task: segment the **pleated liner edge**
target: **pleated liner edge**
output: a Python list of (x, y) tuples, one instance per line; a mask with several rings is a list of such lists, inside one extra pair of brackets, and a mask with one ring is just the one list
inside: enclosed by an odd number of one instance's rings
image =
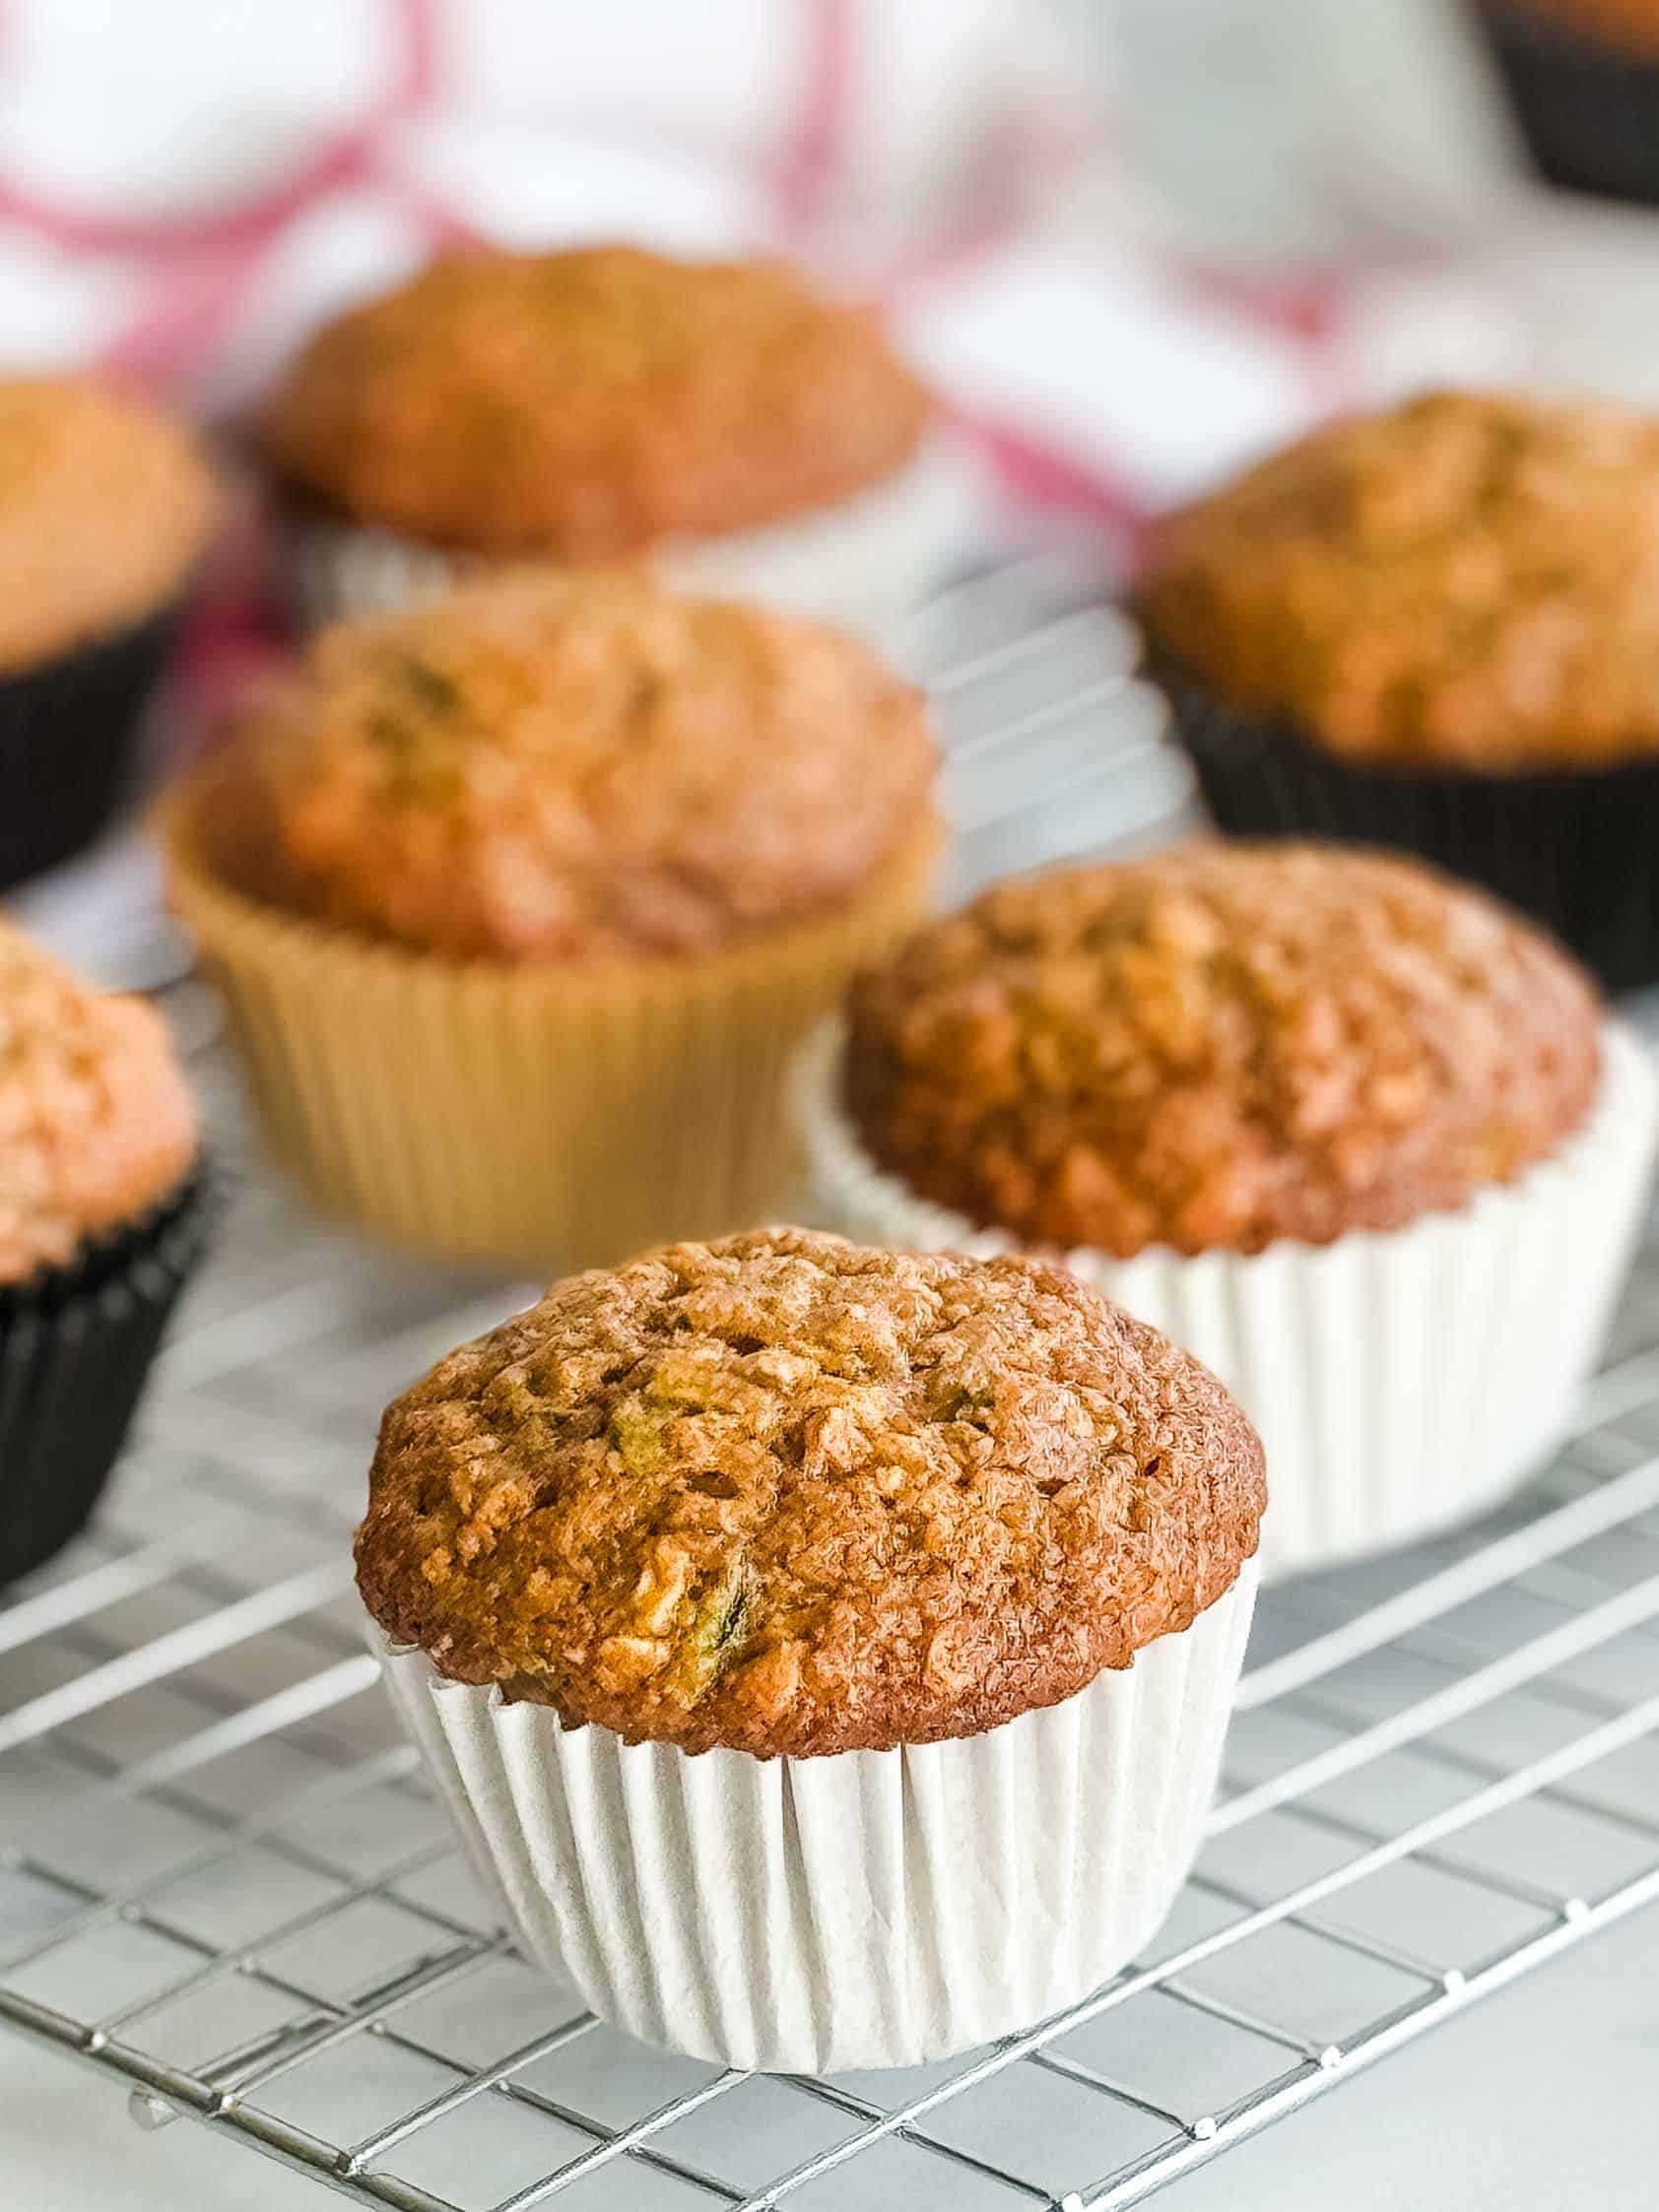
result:
[(1194, 764), (1206, 805), (1228, 834), (1257, 836), (1304, 835), (1406, 850), (1486, 887), (1545, 924), (1615, 991), (1659, 979), (1659, 756), (1596, 769), (1532, 772), (1516, 775), (1370, 766), (1346, 760), (1281, 721), (1251, 718), (1229, 708), (1186, 670), (1156, 655), (1145, 671), (1171, 702), (1176, 736)]
[(567, 1981), (598, 2016), (632, 2035), (703, 2058), (763, 2071), (921, 2064), (1028, 2025), (1085, 1997), (1143, 1951), (1165, 1917), (1200, 1848), (1254, 1604), (1255, 1563), (1187, 1630), (1161, 1638), (1067, 1701), (972, 1738), (793, 1761), (719, 1749), (691, 1758), (668, 1743), (630, 1745), (598, 1726), (565, 1729), (551, 1710), (442, 1678), (422, 1652), (396, 1649), (372, 1631), (393, 1701), (445, 1797), (469, 1862), (525, 1956)]
[(0, 676), (0, 787), (8, 796), (0, 821), (0, 891), (20, 882), (80, 852), (102, 829), (120, 799), (133, 757), (141, 717), (171, 657), (180, 619), (180, 606), (173, 603), (119, 633), (91, 642), (34, 667)]
[[(1262, 1531), (1262, 1570), (1269, 1579), (1330, 1566), (1425, 1537), (1489, 1509), (1551, 1457), (1596, 1357), (1642, 1220), (1659, 1118), (1659, 1074), (1631, 1032), (1611, 1019), (1603, 1029), (1604, 1080), (1588, 1121), (1563, 1146), (1511, 1185), (1487, 1187), (1458, 1210), (1427, 1215), (1393, 1232), (1357, 1231), (1317, 1248), (1286, 1238), (1255, 1255), (1219, 1251), (1191, 1257), (1158, 1246), (1125, 1261), (1090, 1248), (1062, 1255), (1072, 1270), (1193, 1352), (1232, 1391), (1259, 1430), (1266, 1452), (1270, 1501)], [(839, 1101), (840, 1024), (830, 1021), (814, 1036), (796, 1068), (791, 1092), (807, 1154), (812, 1217), (856, 1238), (906, 1250), (1018, 1251), (1018, 1240), (920, 1198), (871, 1158)]]
[(1591, 30), (1542, 13), (1518, 0), (1475, 0), (1474, 14), (1486, 35), (1532, 156), (1546, 179), (1563, 188), (1648, 204), (1659, 204), (1659, 53), (1622, 52)]
[(575, 973), (454, 962), (369, 942), (260, 906), (220, 883), (200, 854), (185, 799), (163, 809), (173, 900), (223, 997), (271, 1149), (319, 1204), (412, 1248), (549, 1273), (613, 1262), (655, 1242), (716, 1234), (788, 1212), (799, 1170), (782, 1102), (784, 1074), (797, 1044), (839, 997), (850, 974), (913, 927), (927, 908), (941, 836), (933, 819), (906, 836), (845, 906), (697, 959), (622, 961)]
[(130, 1227), (89, 1244), (76, 1261), (0, 1291), (0, 1585), (44, 1564), (87, 1524), (120, 1452), (166, 1322), (206, 1240), (213, 1210), (206, 1171), (200, 1168), (176, 1195)]

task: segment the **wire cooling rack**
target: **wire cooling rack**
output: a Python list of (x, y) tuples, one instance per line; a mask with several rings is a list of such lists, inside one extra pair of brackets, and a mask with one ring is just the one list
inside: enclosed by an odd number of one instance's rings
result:
[[(186, 977), (166, 994), (207, 1089), (231, 1187), (220, 1254), (187, 1300), (131, 1448), (93, 1530), (0, 1608), (0, 2020), (126, 2087), (141, 2126), (194, 2118), (363, 2204), (433, 2212), (875, 2209), (1092, 2212), (1134, 2204), (1506, 1983), (1659, 1897), (1659, 1238), (1643, 1247), (1608, 1368), (1587, 1390), (1555, 1466), (1504, 1512), (1427, 1548), (1264, 1595), (1204, 1858), (1148, 1956), (1088, 2001), (1010, 2040), (929, 2069), (824, 2078), (751, 2076), (646, 2049), (592, 2020), (569, 1991), (525, 1967), (494, 1926), (379, 1691), (351, 1588), (348, 1549), (379, 1404), (441, 1352), (523, 1302), (529, 1288), (423, 1270), (317, 1225), (248, 1155), (206, 1001)], [(915, 632), (911, 657), (933, 673), (949, 742), (957, 886), (1068, 850), (1169, 836), (1190, 796), (1152, 700), (1125, 682), (1134, 640), (1095, 607), (1056, 604), (1056, 577), (1038, 562), (959, 594)], [(128, 959), (152, 983), (177, 961), (160, 922)]]

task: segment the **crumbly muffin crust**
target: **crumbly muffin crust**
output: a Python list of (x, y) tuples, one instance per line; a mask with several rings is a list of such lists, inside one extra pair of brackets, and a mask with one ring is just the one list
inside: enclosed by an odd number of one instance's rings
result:
[(211, 532), (219, 504), (211, 472), (183, 430), (139, 402), (82, 379), (0, 377), (0, 674), (26, 669), (96, 638), (115, 633), (156, 612), (180, 588)]
[(250, 713), (202, 788), (203, 819), (214, 864), (239, 888), (347, 929), (446, 955), (547, 963), (621, 954), (691, 954), (847, 901), (893, 850), (927, 827), (935, 752), (920, 698), (854, 642), (813, 624), (731, 604), (676, 598), (641, 574), (519, 572), (491, 577), (425, 608), (325, 632), (299, 673)]
[(590, 561), (633, 555), (668, 538), (712, 536), (758, 526), (838, 502), (896, 471), (915, 450), (929, 409), (925, 392), (890, 352), (872, 316), (814, 297), (786, 266), (769, 262), (685, 263), (629, 247), (611, 246), (534, 255), (492, 251), (442, 258), (407, 284), (328, 324), (302, 352), (269, 406), (266, 448), (283, 477), (344, 516), (454, 548)]
[(452, 1355), (386, 1411), (357, 1547), (359, 1585), (370, 1611), (392, 1638), (421, 1646), (442, 1673), (553, 1706), (567, 1724), (594, 1722), (631, 1740), (799, 1756), (968, 1735), (1065, 1698), (1156, 1637), (1183, 1628), (1228, 1589), (1254, 1548), (1265, 1497), (1260, 1444), (1238, 1407), (1191, 1357), (1061, 1270), (1029, 1261), (898, 1256), (785, 1227), (675, 1247), (557, 1284), (537, 1307)]
[(40, 1269), (68, 1262), (84, 1240), (136, 1218), (182, 1184), (198, 1148), (197, 1115), (159, 1015), (140, 1000), (99, 994), (12, 926), (0, 920), (0, 1286), (23, 1282)]
[(1488, 897), (1408, 860), (1354, 849), (1272, 843), (1197, 846), (1132, 863), (1076, 870), (1006, 883), (920, 933), (852, 990), (844, 1101), (872, 1157), (922, 1196), (1039, 1246), (1089, 1246), (1125, 1259), (1150, 1245), (1255, 1252), (1281, 1237), (1322, 1244), (1354, 1228), (1391, 1229), (1511, 1178), (1547, 1154), (1586, 1117), (1600, 1076), (1598, 1008), (1589, 980), (1547, 937)]
[(1437, 392), (1376, 417), (1331, 424), (1171, 518), (1162, 529), (1142, 593), (1150, 638), (1236, 709), (1289, 718), (1304, 734), (1353, 758), (1503, 771), (1604, 763), (1659, 750), (1659, 420), (1605, 405), (1571, 405), (1465, 392)]

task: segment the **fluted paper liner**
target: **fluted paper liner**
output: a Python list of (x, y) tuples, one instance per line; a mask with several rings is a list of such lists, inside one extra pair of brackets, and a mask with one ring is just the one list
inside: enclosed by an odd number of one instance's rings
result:
[(1082, 1998), (1133, 1959), (1161, 1925), (1198, 1852), (1249, 1626), (1255, 1586), (1254, 1562), (1188, 1630), (1161, 1638), (1068, 1700), (976, 1736), (895, 1750), (768, 1761), (722, 1749), (692, 1757), (665, 1743), (630, 1746), (597, 1725), (566, 1729), (550, 1709), (444, 1679), (423, 1654), (377, 1642), (393, 1702), (444, 1793), (469, 1859), (524, 1955), (566, 1979), (599, 2017), (639, 2038), (712, 2060), (770, 2071), (919, 2064), (1022, 2027)]
[[(1156, 1246), (1127, 1261), (1088, 1248), (1063, 1255), (1070, 1269), (1200, 1357), (1237, 1397), (1264, 1440), (1270, 1495), (1260, 1554), (1268, 1578), (1328, 1566), (1424, 1537), (1488, 1509), (1549, 1460), (1566, 1429), (1576, 1389), (1593, 1367), (1644, 1215), (1659, 1102), (1659, 1080), (1644, 1050), (1623, 1025), (1605, 1024), (1603, 1080), (1588, 1122), (1558, 1152), (1512, 1184), (1485, 1188), (1459, 1209), (1424, 1216), (1398, 1231), (1352, 1233), (1322, 1247), (1283, 1239), (1256, 1256), (1218, 1251), (1192, 1258)], [(812, 1217), (869, 1243), (913, 1250), (961, 1249), (981, 1255), (1019, 1249), (1016, 1239), (919, 1198), (871, 1159), (839, 1102), (840, 1023), (814, 1036), (795, 1074), (795, 1101), (806, 1146)]]
[(1207, 809), (1222, 832), (1232, 837), (1306, 837), (1383, 847), (1420, 856), (1538, 919), (1616, 993), (1659, 982), (1659, 871), (1653, 864), (1659, 829), (1659, 756), (1641, 755), (1590, 767), (1554, 766), (1501, 774), (1452, 765), (1364, 760), (1346, 756), (1303, 735), (1289, 719), (1249, 714), (1229, 706), (1184, 667), (1155, 651), (1145, 672), (1168, 696), (1175, 735), (1193, 765)]
[(616, 960), (579, 970), (452, 961), (375, 943), (263, 906), (223, 884), (203, 858), (187, 794), (164, 811), (172, 900), (223, 998), (270, 1146), (320, 1206), (425, 1252), (557, 1272), (615, 1261), (657, 1241), (721, 1234), (787, 1211), (796, 1197), (799, 1164), (782, 1096), (789, 1060), (814, 1022), (834, 1005), (851, 971), (912, 927), (926, 907), (940, 835), (931, 820), (910, 836), (845, 906), (702, 957)]
[(0, 891), (8, 889), (70, 858), (90, 844), (115, 812), (132, 773), (147, 709), (171, 657), (180, 623), (182, 601), (175, 598), (148, 617), (111, 635), (87, 641), (33, 667), (0, 674)]
[[(939, 584), (960, 548), (970, 510), (966, 464), (954, 439), (934, 431), (909, 464), (889, 480), (833, 507), (764, 528), (666, 546), (653, 556), (660, 574), (676, 587), (761, 602), (875, 636)], [(391, 610), (439, 593), (487, 563), (484, 557), (308, 512), (286, 517), (278, 542), (291, 595), (306, 625)]]
[(1530, 0), (1475, 0), (1474, 17), (1484, 29), (1534, 162), (1546, 179), (1567, 190), (1659, 206), (1659, 62), (1644, 39), (1620, 40), (1615, 22), (1598, 27), (1596, 10), (1541, 9)]
[(136, 1219), (86, 1243), (70, 1260), (18, 1283), (0, 1284), (0, 1586), (40, 1567), (73, 1538), (89, 1519), (118, 1458), (169, 1316), (206, 1244), (211, 1206), (205, 1171), (199, 1166), (179, 1189)]

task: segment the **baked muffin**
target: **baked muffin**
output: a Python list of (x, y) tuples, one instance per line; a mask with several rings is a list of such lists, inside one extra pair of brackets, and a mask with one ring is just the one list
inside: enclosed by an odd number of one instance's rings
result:
[(1476, 0), (1476, 11), (1535, 163), (1546, 179), (1564, 188), (1649, 204), (1659, 203), (1659, 7), (1654, 0)]
[(69, 1540), (86, 1520), (118, 1453), (158, 1338), (202, 1240), (198, 1125), (194, 1108), (158, 1015), (138, 1000), (100, 996), (10, 925), (0, 920), (0, 1583), (39, 1565)]
[(1310, 831), (1403, 846), (1474, 877), (1546, 921), (1616, 987), (1659, 975), (1659, 878), (1650, 863), (1659, 812), (1659, 421), (1612, 407), (1442, 391), (1375, 417), (1333, 423), (1167, 521), (1160, 534), (1139, 602), (1154, 657), (1216, 819), (1232, 832)]
[(821, 1209), (849, 1232), (904, 1246), (1050, 1250), (1198, 1353), (1233, 1388), (1263, 1433), (1275, 1476), (1267, 1564), (1282, 1572), (1415, 1536), (1486, 1504), (1548, 1454), (1596, 1348), (1640, 1217), (1654, 1120), (1654, 1078), (1633, 1040), (1604, 1019), (1588, 978), (1539, 931), (1487, 897), (1405, 859), (1333, 846), (1212, 845), (1008, 883), (920, 932), (853, 987), (843, 1037), (818, 1042), (802, 1075), (802, 1100)]
[(555, 1285), (537, 1307), (450, 1356), (386, 1411), (356, 1549), (360, 1590), (386, 1637), (393, 1695), (437, 1767), (479, 1860), (495, 1866), (525, 1951), (569, 1977), (599, 2013), (630, 2031), (738, 2064), (781, 2067), (914, 2062), (1014, 2028), (1087, 1992), (1151, 1936), (1195, 1854), (1242, 1646), (1264, 1486), (1260, 1444), (1223, 1389), (1187, 1355), (1060, 1269), (1026, 1259), (894, 1256), (791, 1228), (660, 1250)]
[(324, 633), (298, 674), (253, 710), (170, 813), (175, 899), (229, 999), (275, 1146), (324, 1204), (428, 1249), (541, 1266), (612, 1259), (654, 1235), (713, 1231), (780, 1199), (791, 1169), (779, 1089), (786, 1058), (853, 969), (912, 923), (925, 901), (938, 836), (930, 795), (936, 755), (919, 698), (855, 644), (817, 626), (734, 604), (678, 599), (639, 573), (507, 572), (433, 605)]
[(888, 612), (883, 593), (912, 598), (937, 553), (940, 462), (922, 457), (929, 398), (889, 349), (872, 314), (818, 298), (780, 262), (683, 262), (631, 247), (603, 246), (535, 254), (491, 250), (449, 256), (323, 328), (299, 355), (264, 414), (264, 447), (298, 523), (296, 579), (314, 616), (358, 612), (450, 580), (456, 565), (524, 557), (574, 565), (652, 556), (678, 581), (760, 597), (843, 620)]
[(78, 851), (102, 826), (119, 794), (138, 719), (168, 658), (180, 604), (213, 526), (217, 501), (210, 470), (185, 433), (144, 405), (82, 379), (0, 377), (0, 889)]

